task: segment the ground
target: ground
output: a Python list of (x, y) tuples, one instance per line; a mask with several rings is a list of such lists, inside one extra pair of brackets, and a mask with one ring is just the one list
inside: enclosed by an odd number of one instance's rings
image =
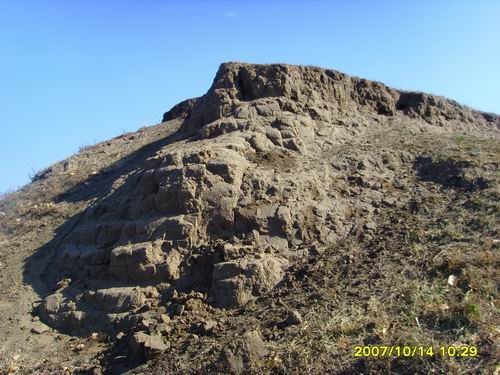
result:
[[(16, 374), (27, 373), (247, 373), (264, 374), (494, 373), (498, 371), (499, 343), (498, 282), (499, 149), (498, 131), (488, 118), (473, 113), (467, 121), (469, 110), (420, 94), (399, 94), (369, 82), (353, 84), (343, 76), (310, 68), (286, 68), (283, 80), (253, 81), (252, 74), (273, 75), (259, 65), (248, 72), (237, 64), (221, 68), (212, 89), (204, 98), (182, 103), (164, 117), (165, 122), (90, 147), (34, 176), (32, 183), (0, 200), (0, 321), (0, 372)], [(129, 213), (145, 188), (151, 194), (143, 176), (165, 173), (178, 153), (185, 155), (180, 168), (184, 175), (207, 167), (207, 178), (197, 186), (193, 205), (181, 208), (190, 213), (202, 202), (199, 220), (184, 227), (197, 228), (189, 236), (200, 243), (184, 249), (184, 239), (177, 243), (181, 266), (167, 259), (169, 281), (150, 284), (148, 265), (163, 265), (148, 253), (148, 263), (138, 263), (134, 273), (120, 274), (120, 268), (106, 263), (112, 276), (126, 277), (125, 284), (103, 284), (78, 272), (68, 279), (58, 256), (62, 245), (73, 244), (71, 237), (98, 226), (93, 212), (108, 214), (108, 207), (125, 207)], [(88, 316), (95, 311), (73, 295), (115, 290), (116, 285), (142, 289), (146, 303), (124, 312), (140, 319), (126, 329), (105, 329), (95, 323), (70, 331), (57, 320), (66, 313), (40, 314), (40, 306), (51, 313), (50, 298), (58, 293)], [(356, 346), (432, 347), (436, 355), (356, 357)], [(110, 250), (112, 262), (146, 242), (139, 234), (99, 247)], [(225, 100), (213, 93), (228, 82), (237, 89), (223, 88), (236, 109), (221, 120), (209, 109)], [(334, 80), (335, 99), (354, 98), (356, 109), (337, 111), (325, 94), (325, 78)], [(440, 349), (454, 346), (470, 355), (462, 357), (441, 355)], [(135, 209), (149, 216), (145, 203)], [(234, 212), (235, 217), (224, 213), (228, 204)], [(294, 113), (292, 123), (281, 112)], [(161, 241), (150, 232), (148, 242)], [(222, 196), (216, 186), (228, 189)], [(235, 183), (240, 196), (233, 198)]]

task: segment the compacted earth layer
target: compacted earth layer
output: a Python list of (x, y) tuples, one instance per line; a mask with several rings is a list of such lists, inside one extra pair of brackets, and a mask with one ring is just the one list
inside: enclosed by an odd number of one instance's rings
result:
[[(315, 67), (222, 63), (209, 91), (202, 97), (186, 100), (165, 113), (162, 123), (82, 149), (77, 154), (34, 175), (30, 184), (0, 200), (0, 373), (165, 373), (344, 374), (367, 373), (494, 373), (497, 365), (500, 338), (498, 304), (499, 116), (475, 111), (441, 97), (392, 89), (382, 84)], [(355, 346), (425, 346), (414, 355), (356, 356)], [(467, 348), (468, 356), (441, 355), (450, 346)]]

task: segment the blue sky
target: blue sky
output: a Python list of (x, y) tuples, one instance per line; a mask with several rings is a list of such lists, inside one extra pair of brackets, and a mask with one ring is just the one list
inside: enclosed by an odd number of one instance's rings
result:
[(423, 91), (446, 96), (481, 110), (500, 113), (500, 0), (432, 0), (252, 1), (68, 0), (62, 1), (40, 0), (0, 0), (0, 193), (27, 183), (29, 174), (73, 154), (80, 147), (158, 122), (166, 110), (183, 99), (201, 95), (208, 89), (220, 63), (224, 61), (241, 61), (259, 63), (283, 63), (317, 65), (380, 81), (397, 88)]

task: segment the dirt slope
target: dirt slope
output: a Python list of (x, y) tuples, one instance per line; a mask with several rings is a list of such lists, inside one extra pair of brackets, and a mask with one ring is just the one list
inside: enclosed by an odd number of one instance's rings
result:
[[(0, 318), (7, 323), (0, 328), (0, 368), (15, 373), (42, 371), (81, 373), (304, 373), (431, 373), (494, 372), (498, 353), (498, 170), (500, 117), (468, 109), (447, 99), (421, 93), (401, 92), (377, 83), (314, 67), (228, 63), (221, 66), (209, 91), (202, 97), (184, 101), (165, 113), (162, 123), (82, 150), (78, 154), (39, 173), (31, 184), (0, 200)], [(371, 345), (476, 346), (480, 355), (466, 358), (430, 357), (355, 358), (354, 346)]]

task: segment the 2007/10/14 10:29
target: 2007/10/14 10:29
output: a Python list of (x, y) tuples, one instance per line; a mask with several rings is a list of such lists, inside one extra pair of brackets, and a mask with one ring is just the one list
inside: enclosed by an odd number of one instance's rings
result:
[(426, 356), (431, 357), (435, 356), (448, 357), (474, 357), (478, 356), (478, 348), (475, 346), (440, 346), (436, 349), (431, 346), (392, 346), (375, 345), (371, 346), (354, 346), (354, 357), (390, 357), (394, 356), (399, 357), (424, 357)]

